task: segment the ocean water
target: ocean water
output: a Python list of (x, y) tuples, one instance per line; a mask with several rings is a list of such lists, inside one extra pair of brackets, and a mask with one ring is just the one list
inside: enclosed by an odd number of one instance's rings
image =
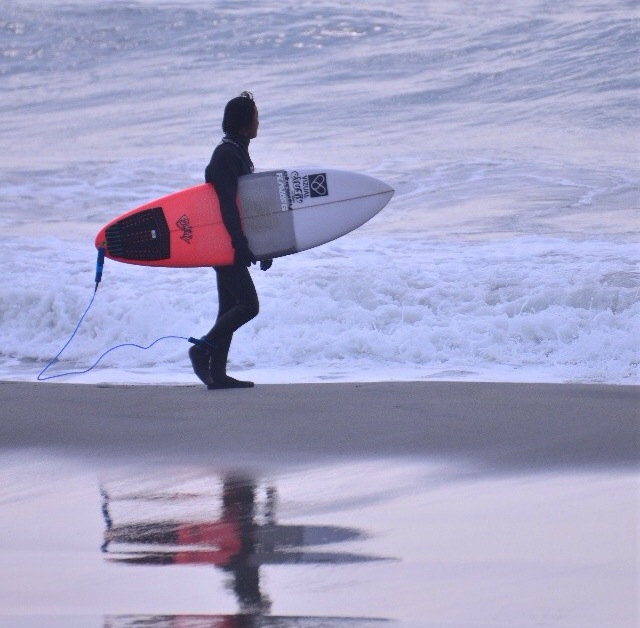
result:
[[(258, 169), (319, 164), (378, 176), (396, 189), (395, 197), (379, 215), (356, 232), (315, 250), (277, 260), (269, 272), (254, 271), (262, 313), (234, 336), (229, 369), (262, 382), (387, 379), (443, 379), (637, 383), (640, 348), (638, 14), (636, 2), (617, 0), (421, 1), (184, 1), (4, 0), (0, 24), (0, 378), (32, 380), (69, 337), (92, 295), (95, 261), (93, 239), (101, 224), (143, 202), (202, 181), (204, 167), (221, 135), (221, 112), (227, 100), (245, 89), (253, 92), (260, 110), (261, 130), (250, 151)], [(87, 368), (106, 349), (126, 341), (147, 345), (162, 335), (197, 336), (209, 330), (217, 309), (214, 273), (209, 269), (148, 269), (108, 262), (95, 301), (76, 338), (49, 374)], [(193, 383), (184, 340), (166, 340), (145, 351), (124, 348), (109, 354), (93, 372), (56, 381)]]

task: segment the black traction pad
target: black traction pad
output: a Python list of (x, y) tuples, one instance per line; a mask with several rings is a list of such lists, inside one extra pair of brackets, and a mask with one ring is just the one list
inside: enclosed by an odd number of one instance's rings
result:
[(150, 261), (168, 259), (170, 255), (170, 232), (162, 208), (158, 207), (138, 212), (130, 216), (123, 218), (106, 229), (107, 250), (110, 256), (129, 260)]

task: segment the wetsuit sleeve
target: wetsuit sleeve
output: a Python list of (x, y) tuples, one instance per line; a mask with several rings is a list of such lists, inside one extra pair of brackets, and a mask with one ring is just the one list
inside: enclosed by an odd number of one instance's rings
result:
[(235, 249), (237, 243), (246, 243), (246, 238), (243, 231), (239, 211), (236, 200), (239, 176), (243, 174), (243, 163), (241, 157), (223, 145), (216, 148), (210, 162), (205, 171), (205, 182), (213, 184), (219, 199), (222, 218), (224, 224), (230, 236)]

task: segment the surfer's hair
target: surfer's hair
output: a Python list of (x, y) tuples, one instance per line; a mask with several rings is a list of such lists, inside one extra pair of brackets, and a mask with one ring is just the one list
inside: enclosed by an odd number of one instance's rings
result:
[(239, 133), (242, 129), (249, 127), (253, 121), (254, 116), (257, 109), (251, 92), (243, 91), (239, 96), (232, 99), (228, 102), (225, 108), (222, 126), (224, 133), (228, 134), (230, 133), (235, 134)]

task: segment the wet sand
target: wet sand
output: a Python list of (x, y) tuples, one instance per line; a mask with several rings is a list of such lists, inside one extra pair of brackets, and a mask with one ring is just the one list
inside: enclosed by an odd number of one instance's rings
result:
[(105, 386), (0, 382), (0, 547), (4, 547), (0, 576), (0, 626), (85, 628), (268, 627), (315, 628), (322, 626), (369, 628), (389, 623), (400, 628), (537, 625), (558, 628), (635, 628), (640, 620), (637, 586), (640, 576), (640, 447), (639, 388), (628, 386), (416, 382), (355, 384), (266, 385), (243, 391), (208, 391), (198, 386)]
[(59, 447), (102, 456), (150, 453), (192, 460), (201, 456), (227, 461), (296, 462), (327, 457), (388, 456), (418, 456), (480, 465), (486, 470), (547, 470), (577, 468), (637, 468), (640, 458), (640, 386), (427, 382), (385, 383), (339, 383), (287, 385), (261, 385), (249, 390), (209, 391), (200, 386), (109, 386), (27, 383), (0, 383), (4, 419), (0, 423), (0, 442), (3, 447)]

